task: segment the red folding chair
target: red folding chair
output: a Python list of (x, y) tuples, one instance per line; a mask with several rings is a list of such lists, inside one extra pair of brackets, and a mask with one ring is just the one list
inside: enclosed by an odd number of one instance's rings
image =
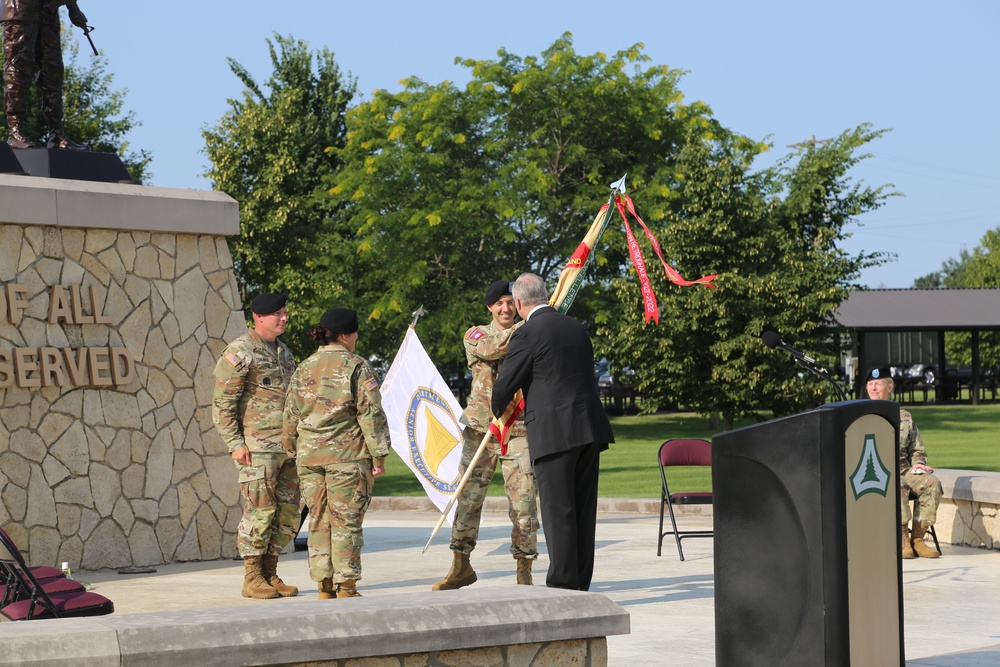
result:
[[(12, 577), (7, 585), (8, 589), (12, 586), (16, 587), (16, 595), (23, 598), (9, 603), (0, 608), (0, 615), (10, 621), (50, 618), (74, 617), (103, 615), (113, 613), (114, 607), (113, 602), (104, 596), (95, 593), (78, 590), (49, 593), (25, 562), (16, 546), (5, 532), (0, 531), (0, 563)], [(63, 581), (80, 584), (64, 577)], [(70, 584), (58, 584), (65, 587)]]
[[(658, 450), (658, 460), (662, 484), (657, 556), (661, 556), (663, 537), (670, 534), (674, 535), (680, 560), (685, 561), (681, 543), (682, 539), (690, 537), (713, 537), (714, 530), (678, 530), (674, 509), (674, 505), (700, 504), (712, 504), (712, 492), (671, 492), (668, 486), (666, 468), (678, 466), (711, 466), (711, 442), (701, 439), (672, 439), (664, 442)], [(663, 531), (665, 508), (669, 513), (672, 530)]]

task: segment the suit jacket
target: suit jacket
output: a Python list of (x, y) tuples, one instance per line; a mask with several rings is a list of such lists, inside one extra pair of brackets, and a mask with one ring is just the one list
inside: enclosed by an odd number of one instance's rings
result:
[(523, 391), (525, 402), (524, 420), (527, 431), (529, 451), (532, 460), (584, 445), (596, 443), (606, 446), (615, 439), (597, 392), (594, 377), (593, 348), (585, 328), (577, 321), (549, 307), (543, 307), (532, 314), (530, 318), (510, 339), (507, 356), (494, 384), (492, 398), (492, 412), (500, 416), (519, 388)]

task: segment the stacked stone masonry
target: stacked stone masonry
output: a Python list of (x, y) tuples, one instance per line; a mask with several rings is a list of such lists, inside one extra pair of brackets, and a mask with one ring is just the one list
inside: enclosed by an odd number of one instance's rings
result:
[(996, 504), (962, 500), (954, 500), (945, 498), (939, 506), (935, 527), (940, 541), (951, 544), (984, 548), (994, 550), (1000, 549), (1000, 521), (998, 521), (998, 508)]
[[(212, 370), (226, 343), (246, 331), (228, 249), (224, 236), (21, 225), (0, 225), (0, 283), (19, 285), (22, 310), (17, 324), (0, 317), (0, 351), (18, 348), (125, 348), (134, 360), (134, 379), (124, 386), (47, 386), (24, 388), (8, 381), (0, 393), (0, 524), (26, 553), (31, 564), (57, 564), (66, 561), (85, 569), (151, 565), (175, 561), (204, 560), (235, 556), (235, 531), (239, 515), (235, 467), (211, 423)], [(52, 286), (81, 287), (84, 313), (102, 309), (104, 324), (49, 323)], [(90, 303), (94, 294), (104, 303)]]
[(601, 637), (584, 640), (572, 640), (432, 652), (390, 656), (379, 656), (293, 663), (286, 667), (470, 667), (556, 667), (560, 666), (605, 667), (608, 663), (607, 638)]

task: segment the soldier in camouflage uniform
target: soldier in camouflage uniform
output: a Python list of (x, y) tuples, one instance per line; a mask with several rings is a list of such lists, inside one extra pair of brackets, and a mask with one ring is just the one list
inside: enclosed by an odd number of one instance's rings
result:
[(291, 351), (277, 337), (284, 332), (288, 317), (286, 306), (287, 294), (266, 294), (259, 295), (250, 305), (255, 326), (228, 345), (215, 369), (215, 387), (213, 397), (213, 421), (238, 468), (244, 514), (238, 528), (238, 552), (244, 559), (246, 571), (242, 596), (260, 599), (293, 596), (299, 591), (296, 587), (284, 584), (276, 572), (279, 555), (297, 531), (299, 523), (299, 483), (294, 459), (288, 456), (281, 443), (282, 415), (286, 389), (296, 366)]
[[(933, 475), (933, 468), (926, 465), (927, 458), (921, 436), (909, 411), (900, 409), (899, 463), (902, 557), (909, 559), (919, 556), (925, 558), (939, 558), (940, 552), (925, 543), (924, 537), (936, 520), (936, 512), (943, 492), (940, 480)], [(866, 389), (869, 397), (875, 400), (888, 400), (894, 388), (894, 382), (891, 377), (891, 368), (879, 367), (870, 370), (866, 378)], [(909, 527), (911, 517), (910, 500), (911, 494), (917, 498), (916, 510), (913, 516), (912, 534)]]
[[(528, 449), (523, 419), (519, 418), (510, 428), (511, 436), (506, 454), (500, 455), (498, 443), (492, 437), (458, 498), (450, 546), (453, 553), (453, 565), (443, 580), (433, 584), (432, 590), (448, 590), (470, 585), (478, 578), (469, 560), (478, 538), (483, 504), (499, 460), (501, 465), (512, 528), (510, 550), (517, 563), (516, 578), (518, 584), (532, 585), (531, 566), (537, 555), (537, 532), (539, 526), (537, 508), (537, 489)], [(467, 406), (460, 420), (466, 425), (463, 434), (463, 453), (460, 466), (460, 476), (466, 471), (492, 420), (491, 405), (493, 383), (500, 369), (512, 333), (519, 326), (514, 323), (515, 311), (508, 281), (497, 281), (488, 288), (484, 301), (493, 318), (489, 325), (472, 327), (466, 332), (463, 341), (468, 364), (472, 372), (472, 385)]]
[(371, 499), (374, 479), (384, 473), (384, 460), (390, 448), (388, 424), (381, 403), (378, 378), (368, 362), (354, 353), (358, 335), (357, 313), (351, 309), (335, 308), (326, 311), (309, 335), (322, 346), (299, 366), (292, 378), (285, 402), (282, 442), (286, 450), (296, 458), (303, 495), (310, 511), (308, 543), (310, 577), (319, 583), (319, 599), (359, 597), (356, 584), (361, 577), (362, 523)]

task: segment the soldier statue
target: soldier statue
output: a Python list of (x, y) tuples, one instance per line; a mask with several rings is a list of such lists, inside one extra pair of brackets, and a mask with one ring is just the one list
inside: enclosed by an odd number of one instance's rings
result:
[(47, 147), (75, 150), (90, 150), (87, 146), (75, 143), (66, 137), (63, 127), (63, 88), (64, 70), (60, 39), (59, 5), (67, 5), (71, 22), (80, 28), (87, 29), (87, 19), (77, 5), (76, 0), (3, 0), (0, 17), (3, 27), (4, 78), (4, 102), (9, 135), (8, 144), (15, 149), (39, 148), (40, 144), (27, 137), (24, 131), (24, 125), (30, 86), (36, 83), (42, 112), (48, 132)]

